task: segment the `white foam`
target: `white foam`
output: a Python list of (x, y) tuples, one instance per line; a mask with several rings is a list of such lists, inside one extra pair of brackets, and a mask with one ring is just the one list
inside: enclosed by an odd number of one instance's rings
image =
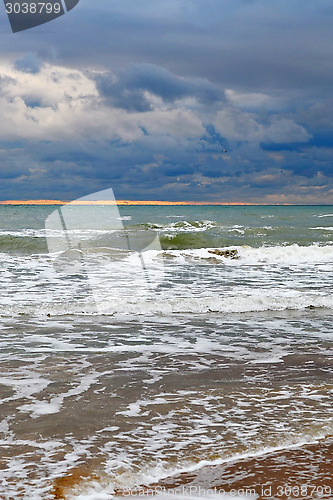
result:
[(191, 222), (184, 220), (165, 225), (161, 225), (155, 224), (151, 227), (154, 229), (158, 229), (160, 233), (161, 232), (175, 232), (179, 233), (188, 232), (203, 232), (216, 227), (216, 222), (208, 220), (196, 221)]
[[(100, 487), (96, 485), (96, 488), (89, 488), (90, 492), (88, 490), (86, 493), (77, 495), (75, 494), (70, 496), (68, 500), (110, 500), (114, 497), (113, 493), (110, 493), (104, 489), (104, 491), (97, 491), (101, 489)], [(122, 498), (120, 497), (116, 496), (118, 497), (116, 498)]]
[(23, 405), (18, 407), (18, 410), (31, 413), (32, 418), (37, 418), (41, 416), (46, 415), (54, 414), (59, 412), (61, 407), (61, 401), (53, 401), (49, 402), (43, 401), (35, 401), (35, 402), (28, 404)]
[(307, 246), (301, 246), (297, 244), (292, 245), (264, 246), (257, 248), (246, 246), (221, 247), (221, 250), (237, 249), (239, 259), (232, 259), (210, 253), (215, 250), (207, 248), (186, 250), (168, 250), (168, 252), (176, 257), (184, 258), (189, 257), (196, 257), (204, 259), (213, 257), (227, 265), (239, 266), (246, 265), (275, 264), (284, 264), (288, 265), (320, 263), (333, 261), (333, 245), (328, 245), (320, 246), (315, 244)]
[(333, 296), (322, 296), (315, 293), (306, 293), (298, 292), (292, 293), (283, 290), (257, 291), (244, 293), (235, 291), (230, 293), (221, 294), (213, 291), (204, 297), (186, 296), (181, 298), (173, 297), (168, 294), (156, 296), (154, 301), (123, 299), (119, 300), (109, 301), (105, 305), (104, 314), (123, 314), (147, 316), (151, 316), (158, 315), (163, 316), (172, 314), (187, 313), (197, 314), (212, 313), (238, 313), (267, 311), (300, 310), (311, 307), (320, 308), (328, 308), (333, 309)]
[(140, 402), (135, 402), (137, 403), (133, 403), (129, 404), (128, 409), (128, 410), (120, 412), (118, 412), (118, 414), (122, 414), (126, 416), (132, 417), (137, 416), (141, 413)]
[(23, 238), (27, 237), (40, 238), (45, 238), (46, 234), (46, 233), (45, 229), (20, 229), (16, 230), (11, 230), (13, 231), (5, 230), (0, 230), (0, 236), (10, 236)]
[[(105, 314), (166, 315), (177, 313), (199, 313), (219, 312), (224, 313), (292, 309), (303, 309), (310, 306), (333, 308), (331, 279), (333, 268), (333, 245), (318, 245), (302, 246), (296, 245), (257, 248), (245, 246), (229, 247), (238, 251), (239, 259), (233, 259), (211, 253), (214, 249), (169, 250), (165, 252), (156, 250), (143, 251), (143, 261), (136, 256), (130, 255), (120, 262), (101, 259), (94, 261), (89, 269), (89, 289), (82, 295), (82, 281), (76, 278), (58, 276), (47, 257), (4, 260), (4, 266), (9, 272), (3, 275), (4, 285), (12, 292), (0, 297), (0, 314), (9, 317), (21, 314), (37, 315), (68, 315)], [(43, 352), (47, 343), (50, 349), (65, 350), (79, 350), (81, 345), (37, 337), (31, 339)], [(81, 301), (75, 298), (81, 294)]]
[[(89, 485), (84, 484), (75, 489), (69, 497), (70, 500), (112, 500), (115, 489), (123, 491), (127, 493), (116, 498), (128, 498), (132, 500), (143, 498), (157, 498), (161, 500), (189, 500), (190, 498), (199, 499), (213, 498), (227, 500), (234, 498), (238, 498), (242, 499), (249, 498), (255, 499), (258, 496), (252, 496), (248, 493), (242, 494), (237, 494), (234, 490), (232, 494), (226, 492), (222, 495), (214, 494), (211, 490), (202, 488), (201, 494), (195, 494), (193, 490), (191, 495), (190, 491), (186, 491), (187, 486), (185, 485), (183, 491), (179, 491), (182, 488), (168, 489), (161, 487), (160, 489), (156, 488), (157, 495), (153, 494), (154, 488), (150, 489), (151, 493), (145, 494), (143, 489), (139, 485), (155, 484), (164, 479), (175, 477), (183, 473), (191, 473), (196, 472), (207, 466), (223, 465), (241, 460), (254, 458), (263, 456), (280, 451), (300, 448), (305, 445), (317, 444), (322, 439), (326, 438), (326, 434), (319, 434), (314, 438), (299, 438), (294, 440), (286, 441), (277, 446), (264, 446), (256, 451), (244, 453), (236, 453), (229, 457), (225, 457), (209, 460), (205, 459), (198, 462), (181, 466), (166, 469), (162, 465), (157, 465), (147, 470), (136, 473), (124, 473), (116, 476), (115, 481), (112, 481), (112, 476), (107, 480), (89, 482)], [(116, 465), (112, 459), (112, 466)]]
[(2, 400), (2, 402), (12, 399), (30, 398), (35, 394), (40, 392), (46, 388), (51, 382), (51, 381), (29, 370), (23, 370), (20, 374), (19, 378), (11, 377), (6, 377), (4, 376), (0, 377), (0, 384), (11, 387), (15, 391), (15, 395), (11, 398), (7, 398)]
[[(101, 492), (95, 491), (99, 488), (97, 486), (96, 489), (90, 488), (90, 493), (88, 492), (84, 494), (72, 495), (69, 498), (69, 500), (110, 500), (115, 497), (114, 496), (113, 494), (106, 492), (108, 491)], [(118, 497), (116, 498), (120, 498), (122, 497)]]
[(54, 414), (59, 412), (61, 409), (65, 399), (80, 395), (85, 392), (90, 388), (93, 383), (95, 383), (102, 374), (93, 371), (92, 373), (82, 376), (80, 383), (72, 388), (66, 392), (53, 397), (51, 397), (49, 401), (45, 401), (35, 400), (30, 403), (19, 406), (18, 408), (21, 412), (25, 412), (30, 413), (31, 418), (36, 419), (44, 415)]

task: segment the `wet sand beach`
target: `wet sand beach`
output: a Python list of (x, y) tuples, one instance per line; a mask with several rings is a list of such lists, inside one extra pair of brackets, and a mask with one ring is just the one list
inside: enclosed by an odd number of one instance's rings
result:
[[(175, 498), (185, 496), (208, 498), (218, 494), (230, 494), (234, 496), (244, 495), (249, 497), (254, 493), (259, 500), (281, 499), (286, 500), (301, 498), (308, 500), (315, 498), (333, 499), (332, 461), (333, 453), (333, 437), (314, 443), (283, 450), (279, 450), (258, 456), (229, 461), (215, 465), (204, 466), (195, 471), (176, 474), (154, 483), (148, 484), (141, 484), (130, 490), (119, 489), (114, 492), (115, 497), (151, 498), (158, 497), (162, 494), (167, 494)], [(75, 497), (75, 493), (85, 489), (89, 490), (89, 485), (98, 482), (106, 485), (108, 479), (102, 474), (98, 475), (98, 469), (94, 472), (92, 468), (83, 467), (74, 469), (64, 476), (57, 479), (54, 483), (52, 491), (55, 500), (61, 500)]]
[(332, 459), (333, 455), (333, 437), (326, 440), (292, 449), (277, 451), (262, 456), (244, 459), (214, 466), (206, 466), (193, 473), (184, 473), (174, 477), (166, 479), (151, 487), (162, 487), (168, 489), (183, 487), (185, 491), (192, 492), (210, 490), (216, 490), (228, 492), (232, 490), (236, 492), (255, 492), (260, 500), (270, 500), (274, 498), (288, 499), (301, 498), (307, 499), (318, 498), (333, 499)]

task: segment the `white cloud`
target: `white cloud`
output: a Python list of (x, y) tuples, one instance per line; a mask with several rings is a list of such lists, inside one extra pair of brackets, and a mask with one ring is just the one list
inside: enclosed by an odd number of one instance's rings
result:
[(175, 109), (159, 108), (157, 104), (153, 110), (145, 113), (130, 112), (122, 109), (109, 107), (99, 95), (95, 82), (87, 77), (83, 72), (45, 64), (38, 73), (34, 74), (22, 72), (9, 66), (1, 65), (0, 70), (1, 85), (0, 104), (1, 121), (0, 126), (0, 139), (5, 140), (23, 139), (28, 140), (106, 140), (119, 139), (126, 142), (141, 139), (144, 135), (143, 128), (151, 135), (173, 135), (177, 137), (199, 137), (204, 131), (201, 121), (192, 111), (182, 107)]
[[(42, 65), (38, 73), (27, 73), (7, 64), (1, 64), (0, 69), (1, 86), (0, 97), (0, 111), (2, 118), (0, 125), (0, 139), (5, 140), (23, 139), (28, 140), (85, 140), (92, 139), (98, 141), (118, 139), (127, 142), (139, 140), (144, 137), (145, 132), (152, 136), (172, 136), (176, 138), (193, 138), (201, 136), (205, 131), (199, 111), (193, 109), (184, 102), (168, 105), (160, 99), (151, 99), (151, 110), (144, 112), (132, 111), (110, 106), (99, 93), (95, 80), (88, 77), (83, 71), (47, 64)], [(285, 117), (274, 115), (268, 124), (261, 124), (257, 115), (230, 105), (217, 112), (214, 123), (217, 131), (228, 140), (258, 143), (264, 141), (279, 143), (308, 141), (310, 136), (304, 127)], [(229, 89), (227, 94), (231, 100), (258, 103), (267, 97), (263, 94), (245, 94), (239, 94)]]
[(296, 123), (292, 119), (276, 116), (272, 117), (268, 125), (259, 123), (257, 118), (254, 113), (248, 113), (232, 107), (227, 107), (219, 112), (218, 111), (214, 125), (219, 133), (228, 140), (233, 141), (241, 141), (260, 142), (264, 141), (278, 143), (307, 142), (311, 137), (304, 127)]
[(88, 96), (98, 96), (94, 82), (85, 76), (83, 72), (62, 67), (44, 64), (39, 72), (33, 74), (20, 71), (8, 65), (0, 65), (0, 76), (6, 79), (1, 86), (1, 94), (9, 98), (21, 97), (25, 100), (34, 101), (38, 101), (43, 106), (56, 106), (59, 102), (67, 97), (73, 99), (81, 99)]
[(304, 127), (294, 122), (293, 120), (281, 117), (274, 117), (268, 127), (264, 129), (263, 135), (265, 140), (277, 143), (307, 142), (311, 137)]
[(233, 141), (253, 141), (258, 140), (262, 132), (262, 126), (257, 123), (253, 116), (249, 113), (244, 112), (236, 108), (228, 107), (218, 112), (215, 121), (215, 127), (220, 134), (227, 139)]
[(205, 130), (200, 120), (192, 111), (184, 109), (173, 109), (171, 110), (157, 110), (150, 112), (143, 113), (138, 113), (135, 115), (135, 121), (142, 124), (149, 134), (166, 135), (174, 135), (177, 137), (191, 138), (198, 137), (203, 134)]
[(225, 92), (226, 97), (230, 104), (237, 107), (246, 108), (260, 108), (264, 107), (267, 109), (275, 109), (281, 106), (281, 103), (279, 99), (263, 93), (243, 92), (238, 92), (232, 89), (226, 89)]

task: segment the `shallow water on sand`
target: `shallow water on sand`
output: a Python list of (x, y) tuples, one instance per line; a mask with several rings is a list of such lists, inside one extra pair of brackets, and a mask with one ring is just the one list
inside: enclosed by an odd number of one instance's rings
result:
[(83, 465), (92, 473), (106, 481), (109, 492), (157, 480), (177, 470), (187, 469), (203, 461), (210, 463), (238, 456), (262, 453), (269, 449), (309, 442), (333, 434), (332, 403), (332, 313), (311, 311), (305, 312), (284, 312), (238, 315), (223, 319), (218, 315), (185, 317), (180, 315), (175, 318), (145, 318), (81, 317), (30, 318), (28, 326), (23, 319), (4, 322), (1, 337), (1, 429), (3, 495), (17, 495), (21, 489), (28, 497), (52, 498), (52, 483), (71, 469)]
[[(147, 230), (159, 233), (163, 248), (143, 250), (137, 261), (133, 251), (111, 246), (116, 239), (106, 228), (74, 234), (85, 242), (81, 271), (61, 267), (58, 255), (48, 255), (43, 224), (52, 207), (0, 207), (3, 222), (0, 232), (1, 293), (0, 298), (0, 499), (41, 500), (65, 498), (107, 500), (116, 494), (121, 496), (142, 485), (192, 484), (209, 488), (217, 485), (227, 491), (234, 488), (271, 485), (289, 481), (330, 487), (326, 465), (329, 461), (333, 431), (332, 394), (333, 247), (331, 243), (333, 207), (180, 207), (157, 207), (151, 212), (145, 207), (125, 207), (120, 213), (130, 241), (138, 241)], [(219, 252), (225, 250), (238, 250), (235, 260)], [(60, 235), (50, 232), (53, 243)], [(295, 498), (283, 494), (276, 498)]]

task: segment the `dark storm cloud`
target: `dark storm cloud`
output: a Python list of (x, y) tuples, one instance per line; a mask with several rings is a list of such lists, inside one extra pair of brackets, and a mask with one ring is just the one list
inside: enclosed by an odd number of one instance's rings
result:
[(103, 96), (109, 99), (114, 106), (129, 110), (142, 111), (146, 111), (152, 108), (151, 104), (145, 95), (146, 90), (147, 91), (160, 98), (167, 103), (171, 103), (177, 100), (187, 97), (194, 97), (203, 104), (210, 105), (215, 103), (224, 99), (224, 93), (222, 90), (205, 79), (197, 78), (193, 79), (185, 78), (181, 78), (164, 68), (150, 64), (135, 64), (127, 67), (114, 74), (110, 73), (99, 75), (96, 79), (98, 89)]
[(168, 1), (148, 0), (144, 2), (105, 0), (94, 1), (81, 0), (79, 6), (66, 16), (34, 31), (20, 34), (4, 50), (29, 50), (43, 54), (46, 58), (55, 57), (70, 64), (82, 67), (98, 65), (115, 67), (135, 63), (151, 63), (167, 68), (179, 75), (206, 78), (213, 82), (232, 87), (261, 90), (269, 88), (276, 91), (313, 91), (314, 87), (328, 93), (331, 87), (333, 68), (329, 61), (332, 55), (331, 42), (332, 4), (328, 0), (288, 2), (284, 0), (277, 2), (260, 1), (246, 2), (238, 0), (190, 0)]
[[(9, 60), (21, 77), (10, 71), (0, 72), (0, 104), (3, 118), (0, 133), (10, 141), (21, 140), (21, 147), (8, 149), (8, 142), (2, 157), (1, 197), (42, 197), (73, 198), (111, 186), (119, 198), (200, 199), (235, 201), (302, 201), (333, 201), (333, 129), (331, 92), (333, 79), (333, 42), (332, 35), (333, 7), (331, 0), (308, 1), (304, 0), (269, 2), (265, 0), (133, 0), (81, 0), (78, 6), (69, 14), (40, 28), (13, 36), (4, 15), (0, 20), (2, 60)], [(81, 73), (74, 78), (70, 75), (76, 68)], [(61, 73), (67, 69), (66, 86)]]
[(51, 38), (60, 57), (74, 64), (100, 64), (115, 67), (133, 63), (150, 62), (169, 69), (179, 75), (205, 78), (224, 86), (261, 90), (269, 88), (277, 92), (284, 91), (313, 92), (314, 88), (326, 93), (330, 93), (333, 71), (330, 61), (332, 55), (331, 40), (332, 4), (327, 0), (320, 0), (316, 2), (300, 1), (288, 2), (284, 0), (277, 2), (258, 1), (244, 2), (238, 0), (186, 1), (149, 1), (142, 2), (102, 0), (93, 4), (86, 0), (75, 14), (78, 23), (74, 27), (68, 18), (61, 24), (57, 20), (58, 31)]

